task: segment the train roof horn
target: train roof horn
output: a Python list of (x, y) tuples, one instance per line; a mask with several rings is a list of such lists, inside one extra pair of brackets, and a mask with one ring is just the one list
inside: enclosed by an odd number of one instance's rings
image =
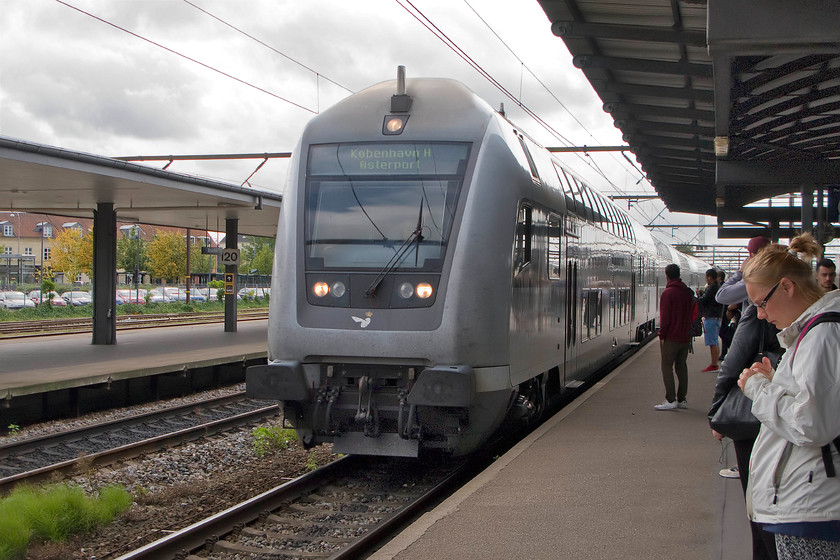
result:
[(400, 65), (397, 69), (397, 93), (391, 97), (391, 113), (401, 113), (408, 112), (412, 103), (412, 98), (405, 93), (406, 89), (405, 84), (405, 66)]

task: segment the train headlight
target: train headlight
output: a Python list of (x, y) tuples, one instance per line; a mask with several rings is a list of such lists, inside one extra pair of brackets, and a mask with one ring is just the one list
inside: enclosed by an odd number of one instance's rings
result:
[(414, 294), (414, 288), (412, 284), (408, 282), (404, 282), (399, 286), (399, 290), (398, 292), (400, 297), (404, 299), (410, 299)]
[(340, 281), (337, 281), (332, 284), (331, 291), (334, 297), (341, 298), (346, 292), (346, 287), (344, 283)]
[(419, 298), (424, 299), (431, 297), (433, 290), (431, 285), (427, 283), (423, 282), (418, 284), (416, 289), (416, 293)]
[(385, 117), (382, 130), (383, 134), (388, 135), (398, 135), (402, 133), (409, 117), (409, 115), (389, 115)]
[(330, 290), (329, 286), (326, 282), (320, 281), (314, 284), (313, 288), (313, 292), (317, 297), (321, 298), (327, 295)]

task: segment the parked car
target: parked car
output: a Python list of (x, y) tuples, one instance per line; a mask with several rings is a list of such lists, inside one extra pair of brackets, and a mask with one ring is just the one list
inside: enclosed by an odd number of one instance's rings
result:
[(164, 287), (163, 290), (166, 295), (174, 302), (179, 301), (186, 301), (186, 292), (178, 287)]
[(70, 291), (60, 294), (67, 304), (75, 306), (89, 305), (93, 302), (89, 292), (81, 291)]
[(170, 303), (178, 299), (173, 300), (170, 296), (166, 294), (163, 288), (154, 288), (148, 292), (146, 300), (149, 303)]
[(31, 307), (36, 307), (35, 303), (30, 300), (23, 292), (11, 291), (7, 291), (5, 292), (0, 292), (0, 307), (7, 309), (21, 309)]
[(146, 303), (146, 299), (147, 291), (144, 289), (118, 289), (116, 292), (117, 296), (122, 299), (125, 303), (129, 303), (143, 305)]
[(238, 299), (248, 298), (255, 299), (263, 299), (270, 296), (270, 288), (256, 287), (246, 288), (239, 289), (238, 295)]
[[(48, 295), (45, 294), (43, 298), (41, 296), (41, 290), (38, 289), (28, 292), (27, 297), (36, 305), (47, 304), (48, 300)], [(51, 292), (51, 297), (49, 301), (53, 307), (66, 307), (67, 303), (55, 292)]]
[(204, 298), (202, 301), (218, 301), (218, 288), (211, 288), (206, 286), (204, 287), (198, 287), (194, 288), (191, 292), (191, 297), (195, 298), (198, 294), (199, 295)]

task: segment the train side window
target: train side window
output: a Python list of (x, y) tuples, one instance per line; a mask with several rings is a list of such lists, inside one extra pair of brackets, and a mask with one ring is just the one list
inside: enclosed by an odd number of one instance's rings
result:
[(623, 237), (621, 232), (619, 220), (617, 212), (615, 208), (612, 204), (607, 201), (606, 206), (609, 215), (610, 225), (610, 230), (612, 234), (619, 237)]
[(532, 208), (527, 205), (522, 205), (519, 210), (517, 220), (514, 245), (513, 265), (514, 275), (519, 273), (531, 262), (532, 217)]
[[(594, 214), (595, 207), (587, 188), (586, 188), (585, 184), (578, 183), (578, 187), (581, 193), (585, 208), (585, 213), (584, 217), (590, 221), (595, 221)], [(570, 180), (576, 180), (573, 176)]]
[(523, 135), (517, 135), (517, 137), (525, 155), (529, 166), (533, 181), (537, 184), (541, 184), (539, 176), (536, 165), (529, 149), (522, 136)]
[(557, 280), (561, 279), (561, 268), (560, 263), (561, 253), (562, 223), (559, 216), (553, 213), (549, 216), (548, 239), (548, 249), (547, 253), (548, 263), (548, 275), (550, 279)]
[(609, 224), (608, 226), (609, 219), (608, 214), (606, 210), (605, 202), (602, 196), (596, 191), (592, 190), (591, 193), (592, 194), (598, 209), (599, 219), (601, 223), (603, 228), (609, 230)]
[(583, 307), (583, 340), (590, 339), (595, 337), (601, 334), (602, 324), (602, 320), (601, 289), (584, 290)]
[(580, 200), (580, 196), (576, 189), (563, 170), (556, 162), (552, 161), (567, 200), (567, 207), (570, 212), (580, 215), (582, 202)]

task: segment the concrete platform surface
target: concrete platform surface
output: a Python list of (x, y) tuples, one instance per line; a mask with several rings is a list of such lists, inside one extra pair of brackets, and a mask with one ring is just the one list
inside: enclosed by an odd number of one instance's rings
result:
[(267, 319), (238, 322), (236, 333), (226, 333), (222, 323), (165, 327), (118, 331), (115, 345), (92, 345), (90, 333), (0, 340), (0, 398), (156, 374), (172, 371), (174, 367), (205, 367), (241, 359), (251, 359), (267, 356)]
[(711, 401), (716, 374), (699, 372), (709, 363), (708, 349), (696, 343), (697, 354), (689, 354), (689, 409), (657, 411), (652, 407), (664, 399), (658, 342), (654, 341), (556, 416), (552, 418), (433, 511), (426, 514), (370, 558), (376, 560), (481, 559), (666, 559), (670, 560), (749, 559), (751, 555), (749, 529), (739, 480), (720, 478), (719, 470), (734, 463), (734, 451), (713, 439), (706, 416)]

